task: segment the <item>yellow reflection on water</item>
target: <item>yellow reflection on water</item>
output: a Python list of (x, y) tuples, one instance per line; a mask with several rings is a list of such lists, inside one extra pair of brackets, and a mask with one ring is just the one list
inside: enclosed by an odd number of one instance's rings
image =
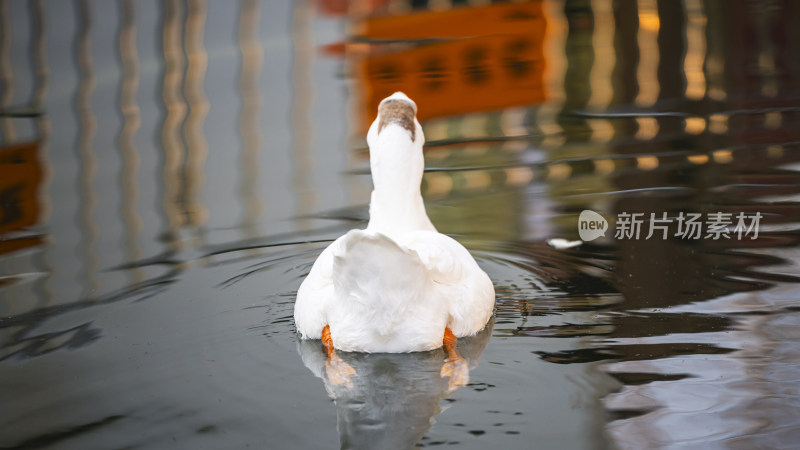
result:
[(657, 135), (659, 130), (659, 126), (658, 122), (655, 118), (651, 117), (637, 117), (636, 120), (638, 127), (636, 135), (637, 138), (643, 140), (649, 140), (653, 138)]
[(708, 155), (702, 154), (698, 154), (700, 155), (691, 155), (687, 157), (688, 161), (693, 164), (700, 165), (706, 164), (709, 160), (709, 159)]
[(722, 134), (728, 132), (728, 116), (724, 114), (714, 114), (709, 117), (709, 122), (708, 126), (710, 132), (717, 134)]
[[(603, 0), (593, 0), (591, 4), (594, 16), (594, 24), (592, 42), (594, 57), (590, 75), (591, 93), (588, 106), (602, 110), (607, 109), (613, 99), (613, 73), (616, 62), (616, 55), (614, 49), (615, 21), (611, 3)], [(606, 119), (595, 119), (586, 121), (592, 130), (592, 140), (601, 143), (609, 142), (613, 139), (615, 132), (613, 125)]]
[(658, 14), (656, 0), (638, 0), (638, 9), (639, 29), (638, 33), (639, 55), (639, 65), (637, 69), (637, 77), (639, 85), (639, 91), (635, 102), (642, 106), (651, 106), (657, 101), (659, 92), (658, 71), (659, 58), (658, 33), (660, 26), (660, 20)]
[(294, 143), (292, 151), (294, 165), (293, 186), (295, 192), (299, 199), (296, 214), (301, 217), (305, 217), (311, 214), (316, 203), (316, 195), (312, 186), (311, 173), (314, 166), (314, 161), (311, 150), (314, 126), (312, 122), (311, 113), (313, 106), (313, 83), (311, 76), (315, 50), (313, 39), (312, 17), (313, 11), (310, 0), (299, 0), (294, 3), (292, 37), (294, 48), (294, 58), (292, 70), (292, 76), (294, 92), (294, 102), (291, 113), (291, 119)]
[[(136, 13), (134, 0), (126, 0), (121, 4), (123, 20), (119, 37), (119, 45), (122, 67), (122, 85), (120, 97), (120, 105), (123, 117), (123, 127), (118, 139), (123, 161), (121, 185), (122, 189), (122, 214), (125, 225), (125, 244), (130, 260), (134, 261), (141, 258), (140, 247), (138, 243), (138, 237), (142, 229), (142, 221), (137, 209), (139, 194), (137, 175), (140, 163), (139, 151), (135, 142), (135, 136), (141, 124), (140, 109), (136, 99), (139, 82), (139, 69), (138, 54), (136, 44)], [(141, 281), (140, 271), (135, 272), (135, 281)]]
[(563, 130), (556, 118), (561, 109), (561, 105), (566, 97), (565, 91), (564, 80), (567, 68), (564, 49), (568, 31), (568, 27), (562, 6), (554, 2), (544, 2), (543, 7), (547, 22), (546, 36), (544, 43), (544, 58), (546, 62), (544, 74), (544, 85), (549, 101), (539, 107), (536, 116), (536, 123), (544, 133), (544, 138), (540, 144), (545, 148), (552, 148), (560, 146), (564, 141)]
[(696, 135), (701, 133), (705, 130), (706, 126), (706, 122), (705, 118), (701, 117), (689, 117), (684, 120), (684, 128), (687, 133)]
[(180, 129), (186, 113), (186, 106), (181, 94), (181, 88), (185, 66), (181, 42), (184, 9), (182, 2), (175, 0), (167, 0), (164, 4), (164, 21), (162, 35), (162, 49), (164, 61), (164, 73), (162, 83), (162, 100), (167, 113), (162, 125), (161, 136), (164, 154), (162, 176), (164, 187), (162, 206), (167, 219), (170, 244), (173, 249), (181, 248), (180, 240), (176, 238), (178, 231), (186, 221), (180, 194), (181, 167), (185, 152)]
[(244, 214), (242, 225), (252, 238), (256, 236), (256, 224), (261, 213), (262, 209), (258, 188), (259, 168), (259, 154), (261, 149), (262, 137), (259, 127), (259, 114), (262, 101), (262, 95), (259, 82), (259, 78), (264, 60), (263, 54), (264, 50), (258, 37), (261, 12), (261, 2), (257, 0), (244, 0), (241, 5), (238, 39), (240, 51), (242, 56), (242, 64), (239, 85), (243, 104), (239, 119), (240, 123), (239, 127), (244, 145), (242, 159), (242, 178), (240, 186), (240, 192), (244, 205)]
[(506, 180), (506, 184), (512, 187), (519, 187), (524, 186), (528, 184), (532, 181), (534, 177), (533, 170), (528, 167), (515, 167), (511, 168), (505, 169)]
[(713, 160), (718, 163), (724, 164), (729, 163), (733, 161), (733, 156), (731, 150), (718, 150), (713, 153)]
[(616, 166), (614, 160), (610, 159), (595, 159), (593, 162), (596, 171), (599, 175), (603, 176), (611, 174), (615, 170)]
[(185, 26), (186, 72), (184, 86), (185, 97), (188, 103), (188, 114), (182, 129), (186, 140), (186, 159), (184, 167), (184, 181), (182, 197), (187, 224), (197, 228), (206, 222), (209, 214), (202, 201), (202, 189), (205, 177), (205, 161), (207, 153), (207, 145), (203, 130), (204, 121), (209, 109), (209, 105), (203, 87), (208, 57), (203, 42), (207, 16), (205, 0), (189, 0), (188, 5), (188, 15)]
[(686, 38), (687, 48), (684, 63), (684, 70), (686, 81), (685, 96), (690, 99), (695, 100), (700, 100), (705, 96), (706, 90), (706, 82), (703, 67), (706, 53), (705, 26), (707, 21), (703, 10), (703, 6), (701, 0), (686, 0), (685, 5), (685, 14), (687, 23), (686, 30)]
[(776, 129), (781, 127), (783, 121), (783, 117), (781, 111), (772, 111), (765, 113), (764, 120), (764, 126), (768, 129)]
[(659, 165), (659, 159), (655, 156), (641, 156), (636, 158), (637, 168), (644, 170), (652, 170), (656, 169)]

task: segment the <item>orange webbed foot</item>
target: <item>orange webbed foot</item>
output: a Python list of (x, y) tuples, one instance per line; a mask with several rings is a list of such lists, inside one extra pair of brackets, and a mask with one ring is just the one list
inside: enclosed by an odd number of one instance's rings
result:
[(448, 387), (449, 391), (453, 391), (459, 387), (469, 383), (469, 369), (467, 361), (457, 353), (457, 339), (450, 329), (446, 327), (443, 339), (444, 348), (448, 355), (440, 372), (440, 376), (444, 378), (449, 376)]
[(328, 381), (335, 386), (342, 386), (348, 388), (353, 388), (352, 376), (357, 375), (356, 371), (346, 362), (339, 357), (336, 353), (333, 344), (330, 331), (330, 327), (327, 325), (323, 328), (322, 335), (322, 342), (328, 356), (326, 363), (326, 373)]

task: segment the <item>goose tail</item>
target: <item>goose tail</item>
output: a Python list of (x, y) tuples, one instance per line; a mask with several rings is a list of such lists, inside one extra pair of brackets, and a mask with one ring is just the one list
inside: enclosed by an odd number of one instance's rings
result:
[(338, 301), (350, 302), (352, 313), (367, 313), (372, 315), (368, 320), (376, 330), (391, 330), (393, 322), (403, 315), (406, 309), (418, 302), (422, 298), (426, 283), (420, 281), (428, 278), (423, 264), (415, 251), (403, 248), (390, 238), (382, 233), (363, 230), (352, 230), (345, 235), (334, 253), (333, 272), (334, 287)]

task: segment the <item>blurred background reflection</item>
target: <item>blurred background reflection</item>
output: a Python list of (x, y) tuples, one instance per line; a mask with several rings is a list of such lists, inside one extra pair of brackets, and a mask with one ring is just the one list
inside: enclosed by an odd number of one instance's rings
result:
[[(529, 448), (636, 448), (670, 446), (786, 447), (799, 441), (800, 310), (797, 269), (800, 189), (800, 3), (791, 1), (655, 0), (302, 0), (214, 2), (204, 0), (0, 1), (0, 391), (5, 392), (0, 418), (0, 448), (201, 447), (230, 448), (277, 443), (300, 448), (337, 448), (340, 442), (393, 442), (419, 446), (458, 444), (462, 448)], [(320, 349), (297, 346), (291, 318), (295, 291), (321, 249), (345, 230), (365, 226), (371, 184), (364, 135), (381, 99), (400, 89), (416, 100), (427, 141), (423, 191), (433, 223), (472, 249), (497, 286), (497, 318), (470, 384), (446, 398), (432, 387), (419, 414), (403, 409), (407, 423), (434, 423), (403, 435), (392, 414), (377, 414), (364, 432), (339, 421), (321, 381), (302, 362)], [(613, 232), (619, 214), (714, 214), (762, 214), (758, 239), (681, 239), (673, 222), (666, 238), (617, 239)], [(589, 208), (611, 221), (606, 237), (564, 251), (547, 246), (547, 238), (578, 239), (577, 216)], [(372, 371), (406, 383), (431, 367), (422, 356), (408, 365), (366, 358)], [(364, 379), (365, 386), (383, 386), (379, 379)]]

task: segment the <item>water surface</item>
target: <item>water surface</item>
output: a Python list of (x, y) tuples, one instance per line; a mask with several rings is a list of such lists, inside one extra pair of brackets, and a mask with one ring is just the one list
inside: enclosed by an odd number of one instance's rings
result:
[[(800, 180), (798, 6), (793, 2), (656, 1), (434, 2), (217, 2), (193, 1), (0, 2), (0, 317), (0, 448), (301, 448), (450, 446), (457, 448), (791, 448), (798, 440), (800, 310), (797, 266)], [(496, 317), (484, 333), (459, 343), (470, 368), (470, 384), (452, 391), (441, 375), (442, 351), (405, 355), (344, 355), (358, 374), (351, 389), (329, 383), (319, 343), (297, 341), (292, 320), (295, 292), (321, 250), (345, 231), (366, 226), (370, 186), (364, 132), (381, 97), (401, 89), (417, 100), (427, 140), (423, 194), (435, 226), (468, 246), (496, 285)], [(570, 249), (552, 248), (548, 238), (578, 239), (578, 216), (589, 208), (610, 221), (606, 236)], [(700, 236), (678, 235), (678, 217), (699, 213), (704, 227)], [(642, 214), (641, 235), (616, 235), (625, 214)], [(760, 218), (758, 232), (736, 229), (738, 215)], [(720, 234), (708, 233), (711, 218), (730, 218)]]

